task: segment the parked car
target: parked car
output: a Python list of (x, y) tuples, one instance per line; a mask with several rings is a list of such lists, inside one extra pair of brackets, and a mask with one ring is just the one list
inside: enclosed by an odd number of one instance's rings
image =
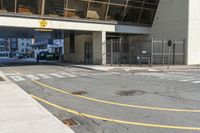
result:
[(25, 57), (26, 56), (22, 53), (16, 52), (16, 57), (19, 59), (24, 59)]
[(39, 52), (40, 53), (36, 56), (38, 56), (37, 59), (38, 60), (56, 60), (58, 57), (58, 55), (53, 53), (49, 53), (48, 51), (43, 51)]

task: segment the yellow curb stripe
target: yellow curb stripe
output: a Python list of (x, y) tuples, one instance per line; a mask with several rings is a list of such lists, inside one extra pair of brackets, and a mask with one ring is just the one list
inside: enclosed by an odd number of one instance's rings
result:
[(120, 106), (125, 107), (136, 108), (150, 110), (164, 111), (179, 112), (185, 112), (196, 113), (200, 113), (200, 110), (187, 110), (183, 109), (167, 108), (153, 107), (147, 106), (143, 106), (135, 105), (125, 104), (114, 102), (102, 100), (89, 97), (78, 95), (71, 94), (71, 93), (57, 88), (47, 85), (38, 81), (33, 80), (33, 82), (34, 82), (39, 85), (52, 90), (65, 94), (72, 96), (77, 97), (88, 100), (92, 101), (97, 102), (108, 104)]
[(30, 95), (30, 96), (39, 101), (49, 105), (56, 108), (67, 112), (75, 115), (82, 116), (90, 118), (99, 120), (103, 120), (115, 123), (125, 124), (139, 126), (147, 127), (151, 127), (167, 129), (174, 129), (187, 130), (191, 130), (200, 131), (200, 128), (198, 127), (193, 127), (175, 126), (167, 125), (153, 124), (143, 123), (127, 121), (122, 120), (112, 119), (104, 117), (97, 116), (89, 114), (83, 113), (70, 109), (57, 105), (41, 98), (33, 95)]

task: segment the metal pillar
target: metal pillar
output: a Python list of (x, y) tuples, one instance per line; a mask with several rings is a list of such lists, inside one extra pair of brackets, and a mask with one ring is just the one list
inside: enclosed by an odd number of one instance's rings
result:
[(113, 64), (113, 39), (111, 39), (111, 67)]
[(153, 61), (153, 55), (154, 49), (153, 51), (154, 45), (154, 38), (152, 38), (151, 45), (151, 61), (150, 66), (152, 67), (154, 59)]

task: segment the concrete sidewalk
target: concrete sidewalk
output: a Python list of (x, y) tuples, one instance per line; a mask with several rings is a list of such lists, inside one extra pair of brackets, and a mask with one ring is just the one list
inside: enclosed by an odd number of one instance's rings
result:
[(1, 71), (0, 72), (0, 77), (2, 77), (7, 81), (0, 81), (0, 133), (74, 133), (70, 128), (65, 125), (49, 112), (37, 102), (26, 93), (18, 86), (10, 81), (3, 75)]

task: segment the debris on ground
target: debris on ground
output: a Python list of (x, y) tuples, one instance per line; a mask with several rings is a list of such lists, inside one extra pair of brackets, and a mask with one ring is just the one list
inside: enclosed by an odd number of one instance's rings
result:
[(145, 94), (145, 92), (140, 90), (124, 90), (126, 91), (121, 91), (117, 92), (117, 95), (122, 96), (136, 96)]
[(75, 91), (70, 94), (77, 95), (83, 95), (88, 93), (85, 91)]

